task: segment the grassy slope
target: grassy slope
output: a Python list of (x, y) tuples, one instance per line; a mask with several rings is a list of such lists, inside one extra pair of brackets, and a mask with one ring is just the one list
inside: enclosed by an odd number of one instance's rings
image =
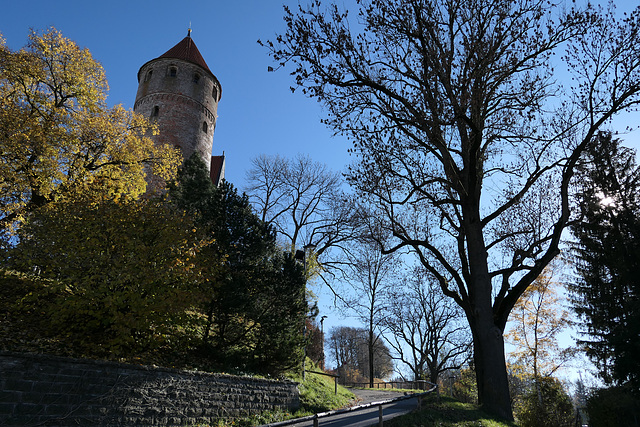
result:
[[(301, 408), (294, 413), (290, 413), (281, 411), (269, 412), (243, 419), (226, 422), (221, 422), (217, 425), (221, 427), (228, 426), (247, 427), (283, 421), (289, 419), (302, 417), (325, 411), (342, 408), (351, 404), (355, 397), (351, 392), (341, 386), (338, 386), (338, 394), (335, 393), (334, 378), (307, 372), (305, 381), (303, 381), (301, 373), (291, 373), (287, 375), (288, 379), (298, 382), (300, 392)], [(312, 365), (311, 361), (307, 358), (307, 367), (312, 366), (308, 369), (315, 371), (321, 371), (317, 367)]]
[[(289, 376), (290, 379), (300, 383), (299, 387), (302, 409), (307, 416), (316, 413), (340, 408), (348, 406), (355, 397), (350, 391), (339, 385), (336, 395), (335, 388), (334, 378), (307, 372), (306, 380), (302, 382), (302, 377), (296, 373)], [(310, 370), (319, 371), (321, 370), (314, 366)], [(307, 366), (309, 366), (309, 359), (307, 359)]]
[(516, 427), (516, 424), (497, 420), (481, 411), (475, 405), (462, 403), (454, 399), (444, 396), (429, 395), (422, 400), (421, 410), (407, 415), (398, 417), (384, 423), (385, 427), (424, 427), (428, 426), (451, 427), (476, 427), (480, 426), (485, 427)]
[[(423, 398), (421, 410), (384, 422), (384, 427), (429, 427), (433, 426), (444, 427), (517, 427), (517, 424), (497, 420), (481, 411), (475, 405), (463, 403), (449, 397), (430, 395)], [(248, 427), (280, 421), (291, 418), (295, 418), (345, 406), (353, 396), (346, 390), (340, 388), (337, 398), (334, 394), (333, 379), (312, 374), (307, 376), (307, 381), (300, 384), (301, 397), (303, 408), (294, 414), (276, 413), (268, 413), (241, 420), (237, 420), (229, 424), (222, 423), (218, 426), (231, 426)], [(301, 377), (293, 377), (292, 380), (301, 381)]]

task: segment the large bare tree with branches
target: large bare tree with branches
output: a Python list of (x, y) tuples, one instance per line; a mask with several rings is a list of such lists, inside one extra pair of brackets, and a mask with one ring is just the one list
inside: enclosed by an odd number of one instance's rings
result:
[(303, 246), (313, 245), (312, 255), (323, 272), (341, 276), (348, 263), (344, 256), (350, 245), (361, 233), (362, 213), (353, 196), (346, 193), (343, 188), (345, 184), (343, 176), (338, 172), (330, 170), (327, 166), (304, 155), (288, 158), (277, 156), (260, 155), (252, 160), (252, 166), (247, 173), (247, 184), (246, 191), (255, 209), (262, 220), (274, 226), (282, 243), (290, 247), (293, 254)]
[(437, 282), (431, 278), (429, 273), (421, 265), (415, 267), (404, 281), (405, 285), (391, 293), (386, 309), (385, 325), (388, 332), (385, 336), (389, 345), (396, 355), (396, 359), (409, 368), (415, 380), (427, 379), (432, 383), (437, 384), (441, 374), (450, 370), (458, 370), (469, 361), (471, 351), (471, 336), (465, 324), (462, 310), (454, 301), (443, 294)]
[(285, 8), (286, 32), (265, 44), (278, 65), (292, 66), (298, 89), (321, 102), (327, 113), (326, 124), (352, 140), (357, 161), (350, 171), (350, 180), (362, 195), (381, 207), (380, 226), (390, 231), (395, 239), (385, 252), (410, 248), (429, 272), (439, 281), (442, 291), (461, 306), (472, 330), (479, 399), (485, 410), (512, 419), (507, 379), (503, 334), (507, 318), (519, 297), (558, 253), (562, 234), (573, 219), (570, 203), (572, 176), (587, 143), (615, 114), (635, 107), (640, 99), (640, 8), (618, 21), (613, 11), (591, 8), (576, 10), (543, 0), (357, 0), (357, 20), (333, 4), (326, 8), (317, 0), (294, 11)]

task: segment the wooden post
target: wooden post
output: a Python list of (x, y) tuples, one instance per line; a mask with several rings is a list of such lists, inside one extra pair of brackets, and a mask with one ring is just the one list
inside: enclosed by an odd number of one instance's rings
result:
[(318, 420), (318, 415), (316, 414), (315, 413), (313, 421), (313, 425), (314, 427), (318, 427), (319, 423)]
[(379, 405), (379, 427), (383, 427), (383, 406), (381, 405)]

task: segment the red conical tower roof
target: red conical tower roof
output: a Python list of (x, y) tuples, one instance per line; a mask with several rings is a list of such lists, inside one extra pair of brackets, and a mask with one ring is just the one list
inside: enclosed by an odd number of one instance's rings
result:
[(187, 37), (186, 37), (181, 41), (158, 58), (174, 58), (190, 62), (199, 65), (210, 73), (212, 73), (200, 52), (190, 36), (191, 31), (189, 28)]

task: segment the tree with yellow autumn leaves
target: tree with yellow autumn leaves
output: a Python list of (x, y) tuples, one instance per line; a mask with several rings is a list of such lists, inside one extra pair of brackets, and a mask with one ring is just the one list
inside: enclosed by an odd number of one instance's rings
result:
[(78, 196), (83, 197), (99, 194), (117, 198), (124, 195), (135, 198), (145, 192), (147, 173), (151, 172), (165, 181), (174, 177), (182, 156), (171, 146), (155, 146), (149, 136), (155, 131), (146, 119), (121, 106), (107, 107), (106, 100), (108, 86), (103, 68), (88, 52), (52, 28), (41, 34), (32, 31), (26, 47), (17, 51), (10, 50), (0, 34), (0, 231), (5, 233), (16, 227), (26, 214), (49, 203)]
[(41, 33), (31, 31), (27, 47), (13, 52), (0, 36), (0, 226), (1, 274), (26, 278), (34, 290), (22, 300), (22, 308), (28, 311), (35, 307), (47, 322), (41, 333), (67, 337), (67, 342), (82, 353), (87, 349), (102, 346), (106, 353), (122, 355), (133, 348), (139, 350), (161, 344), (176, 323), (172, 319), (181, 315), (191, 302), (185, 289), (192, 268), (189, 259), (198, 241), (194, 236), (192, 221), (147, 189), (148, 182), (175, 179), (182, 157), (173, 147), (155, 145), (150, 137), (156, 131), (147, 119), (121, 106), (107, 107), (106, 100), (108, 86), (103, 68), (88, 52), (53, 28)]
[(43, 318), (42, 334), (74, 346), (74, 355), (92, 355), (100, 357), (125, 357), (179, 344), (187, 338), (181, 329), (192, 320), (188, 310), (203, 296), (196, 291), (200, 270), (195, 260), (202, 239), (198, 238), (192, 218), (175, 208), (162, 197), (106, 199), (97, 202), (87, 196), (51, 203), (33, 212), (17, 233), (20, 241), (10, 251), (6, 266), (13, 275), (29, 280), (34, 290), (19, 303), (22, 308), (37, 314)]
[(511, 362), (524, 367), (536, 378), (550, 376), (563, 366), (571, 357), (574, 351), (570, 348), (562, 349), (558, 343), (558, 336), (571, 325), (571, 317), (568, 311), (562, 306), (562, 302), (558, 292), (558, 284), (553, 277), (553, 268), (547, 267), (542, 273), (523, 294), (516, 304), (510, 316), (512, 327), (506, 334), (507, 341), (516, 347), (510, 354)]
[(559, 285), (554, 278), (554, 267), (557, 263), (544, 269), (542, 274), (527, 288), (515, 305), (510, 317), (512, 327), (505, 335), (506, 340), (515, 347), (509, 354), (512, 371), (529, 386), (524, 395), (517, 398), (514, 411), (523, 426), (572, 425), (573, 419), (573, 409), (569, 398), (561, 383), (552, 376), (575, 355), (575, 348), (561, 348), (558, 342), (559, 335), (571, 325), (571, 318), (568, 311), (563, 306), (558, 290)]

